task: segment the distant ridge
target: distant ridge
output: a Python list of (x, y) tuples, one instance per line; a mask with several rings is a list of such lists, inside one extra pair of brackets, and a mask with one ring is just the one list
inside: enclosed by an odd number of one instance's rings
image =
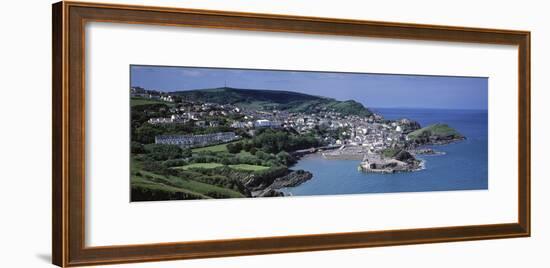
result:
[(322, 111), (329, 111), (338, 112), (345, 115), (369, 116), (373, 113), (361, 104), (352, 100), (340, 101), (330, 98), (289, 91), (279, 90), (253, 89), (246, 89), (227, 87), (221, 87), (219, 88), (212, 88), (170, 92), (169, 94), (176, 95), (190, 101), (208, 102), (222, 104), (231, 104), (251, 109), (266, 110), (278, 109), (290, 112), (314, 113)]

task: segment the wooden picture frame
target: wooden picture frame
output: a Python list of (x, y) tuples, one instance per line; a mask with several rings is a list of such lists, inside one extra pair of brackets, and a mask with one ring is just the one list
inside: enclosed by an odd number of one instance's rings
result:
[[(530, 236), (530, 32), (518, 31), (365, 21), (246, 13), (186, 9), (73, 2), (60, 2), (53, 5), (53, 98), (53, 145), (52, 152), (53, 208), (52, 238), (53, 264), (63, 267), (153, 261), (292, 252), (430, 243)], [(115, 246), (85, 247), (85, 171), (85, 86), (84, 79), (85, 46), (84, 25), (91, 21), (178, 26), (332, 35), (473, 43), (517, 45), (519, 50), (517, 71), (519, 75), (518, 94), (519, 119), (517, 123), (518, 133), (518, 201), (517, 222), (483, 225), (359, 232), (350, 232), (272, 237)]]

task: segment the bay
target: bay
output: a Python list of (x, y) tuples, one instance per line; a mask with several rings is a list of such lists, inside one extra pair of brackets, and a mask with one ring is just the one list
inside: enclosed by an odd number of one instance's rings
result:
[(291, 168), (295, 170), (301, 169), (311, 172), (314, 178), (296, 187), (280, 189), (287, 195), (298, 196), (319, 195), (381, 193), (465, 190), (479, 190), (488, 189), (488, 115), (486, 110), (455, 110), (433, 109), (387, 108), (372, 109), (387, 119), (395, 119), (406, 118), (418, 121), (422, 127), (436, 123), (446, 123), (466, 136), (466, 140), (446, 145), (430, 146), (436, 150), (445, 153), (444, 155), (422, 155), (417, 157), (425, 161), (425, 166), (423, 170), (412, 172), (388, 174), (382, 174), (364, 173), (356, 169), (361, 161), (347, 160), (328, 160), (317, 154), (305, 156)]

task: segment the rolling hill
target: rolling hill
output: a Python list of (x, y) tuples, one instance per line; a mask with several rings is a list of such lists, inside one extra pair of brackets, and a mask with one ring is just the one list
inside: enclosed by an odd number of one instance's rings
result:
[(456, 130), (446, 124), (436, 123), (420, 129), (414, 131), (408, 134), (408, 138), (413, 141), (417, 143), (424, 144), (428, 143), (435, 144), (447, 143), (453, 141), (461, 140), (465, 139), (465, 136), (461, 134)]
[(340, 101), (330, 98), (288, 91), (269, 90), (244, 89), (225, 87), (220, 88), (204, 89), (171, 92), (169, 93), (174, 95), (179, 96), (185, 100), (223, 104), (231, 104), (250, 109), (267, 110), (277, 109), (292, 112), (314, 113), (322, 111), (329, 111), (338, 112), (344, 115), (351, 115), (368, 116), (373, 115), (371, 111), (360, 103), (352, 100)]

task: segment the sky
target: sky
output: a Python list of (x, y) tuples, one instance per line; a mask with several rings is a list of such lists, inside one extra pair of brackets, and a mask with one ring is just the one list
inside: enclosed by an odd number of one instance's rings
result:
[(384, 74), (354, 73), (317, 72), (263, 70), (180, 67), (130, 65), (131, 87), (135, 86), (167, 92), (174, 91), (224, 87), (228, 87), (248, 89), (266, 89), (292, 91), (333, 98), (339, 100), (356, 100), (367, 107), (380, 108), (421, 108), (444, 109), (470, 109), (487, 110), (488, 102), (488, 78), (482, 77), (423, 76), (419, 75)]

